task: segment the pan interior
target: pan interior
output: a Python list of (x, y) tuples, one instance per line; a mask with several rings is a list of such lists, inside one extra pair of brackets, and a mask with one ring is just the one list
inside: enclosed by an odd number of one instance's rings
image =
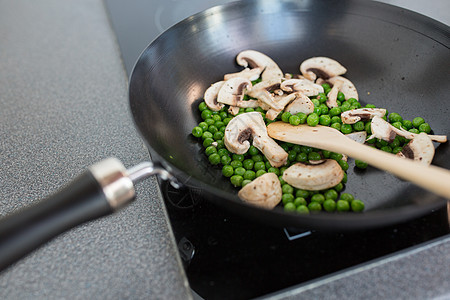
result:
[[(149, 146), (163, 162), (172, 167), (177, 174), (185, 179), (191, 177), (206, 185), (210, 191), (223, 191), (231, 196), (237, 192), (221, 174), (221, 169), (210, 165), (200, 143), (190, 132), (201, 120), (197, 107), (209, 85), (222, 79), (224, 74), (242, 70), (235, 62), (236, 55), (242, 50), (253, 49), (265, 53), (278, 63), (283, 72), (298, 73), (301, 61), (314, 56), (328, 56), (338, 61), (348, 69), (346, 76), (357, 86), (362, 106), (369, 103), (400, 114), (407, 120), (421, 115), (431, 126), (436, 134), (449, 134), (450, 122), (446, 87), (449, 80), (449, 32), (448, 27), (413, 13), (400, 14), (398, 9), (383, 4), (359, 1), (241, 1), (233, 4), (214, 8), (193, 16), (174, 26), (158, 38), (144, 51), (136, 65), (130, 81), (130, 102), (133, 116), (138, 127)], [(346, 190), (365, 202), (367, 211), (385, 210), (412, 204), (432, 203), (443, 200), (434, 195), (382, 171), (370, 167), (364, 171), (354, 170), (354, 164), (350, 163)], [(433, 164), (450, 170), (449, 149), (447, 144), (437, 145)], [(438, 28), (442, 34), (433, 35)]]

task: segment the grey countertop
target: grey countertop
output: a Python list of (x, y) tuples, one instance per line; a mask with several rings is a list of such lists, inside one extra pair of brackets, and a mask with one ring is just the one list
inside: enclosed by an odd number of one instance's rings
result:
[[(44, 197), (68, 182), (90, 165), (102, 159), (112, 156), (118, 157), (127, 167), (149, 159), (148, 152), (135, 129), (128, 109), (127, 88), (127, 76), (120, 56), (120, 52), (101, 0), (13, 0), (0, 0), (0, 215), (4, 215)], [(117, 214), (83, 225), (60, 236), (0, 274), (0, 298), (5, 299), (186, 299), (192, 296), (181, 264), (156, 180), (152, 178), (137, 187), (138, 200)], [(277, 295), (272, 298), (294, 298), (301, 296), (308, 298), (395, 298), (449, 298), (450, 237), (448, 236), (416, 248), (330, 276)], [(449, 25), (449, 1), (382, 1), (419, 11)], [(353, 290), (343, 283), (352, 281), (356, 285)], [(370, 286), (375, 281), (385, 283), (378, 286)]]

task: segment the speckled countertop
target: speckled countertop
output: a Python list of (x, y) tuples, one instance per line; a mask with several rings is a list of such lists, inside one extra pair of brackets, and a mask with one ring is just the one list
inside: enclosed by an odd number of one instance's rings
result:
[[(88, 166), (107, 157), (116, 156), (128, 167), (150, 158), (134, 127), (128, 109), (127, 88), (127, 76), (120, 58), (120, 52), (101, 0), (8, 0), (0, 0), (0, 217), (48, 195), (82, 172)], [(190, 299), (191, 293), (176, 248), (156, 180), (153, 178), (137, 186), (138, 200), (117, 214), (83, 225), (60, 236), (0, 274), (0, 299)], [(401, 299), (450, 298), (450, 237), (447, 236), (412, 249), (309, 283), (269, 297), (280, 298), (376, 299), (384, 298)], [(418, 1), (382, 1), (415, 9)], [(438, 8), (434, 13), (437, 19), (448, 24), (449, 14)], [(426, 15), (433, 16), (429, 5), (423, 5)]]

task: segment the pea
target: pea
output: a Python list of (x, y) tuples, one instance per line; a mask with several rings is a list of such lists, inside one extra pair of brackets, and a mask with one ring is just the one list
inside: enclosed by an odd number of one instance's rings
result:
[(328, 199), (324, 201), (323, 206), (324, 210), (328, 212), (332, 212), (336, 210), (336, 203), (335, 201), (331, 199)]
[(363, 202), (361, 200), (357, 199), (356, 199), (351, 202), (351, 207), (352, 211), (356, 212), (360, 212), (364, 210), (365, 206)]
[(397, 113), (394, 112), (389, 114), (389, 121), (390, 123), (401, 122), (403, 121), (403, 118)]
[(340, 115), (342, 111), (341, 110), (339, 107), (334, 107), (330, 109), (329, 112), (332, 117), (335, 116)]
[(336, 116), (331, 117), (331, 123), (342, 123), (342, 120), (340, 116), (336, 115)]
[(316, 194), (314, 194), (311, 198), (312, 203), (313, 202), (317, 202), (321, 204), (324, 203), (325, 199), (325, 196), (323, 194), (319, 193)]
[(413, 125), (411, 121), (407, 120), (403, 120), (402, 123), (403, 127), (407, 129), (408, 130), (414, 127), (413, 126)]
[(283, 194), (282, 197), (282, 201), (284, 205), (288, 203), (289, 202), (293, 202), (294, 200), (294, 196), (291, 194)]
[(269, 173), (273, 173), (277, 175), (281, 174), (280, 173), (278, 168), (274, 167), (271, 167), (267, 169), (268, 174)]
[(222, 155), (221, 158), (221, 163), (224, 165), (229, 165), (231, 161), (231, 157), (230, 157), (227, 155)]
[(342, 180), (341, 183), (345, 184), (346, 182), (347, 184), (348, 176), (346, 172), (345, 172)]
[(253, 182), (251, 181), (253, 180), (244, 179), (242, 183), (242, 187), (243, 187), (249, 183)]
[(203, 133), (203, 129), (201, 127), (197, 126), (195, 127), (194, 127), (192, 131), (192, 135), (195, 137), (201, 137)]
[(254, 171), (250, 170), (246, 170), (243, 175), (243, 178), (246, 180), (252, 180), (256, 178), (256, 173)]
[(238, 187), (242, 185), (243, 180), (244, 180), (242, 176), (238, 175), (234, 175), (232, 176), (231, 176), (230, 180), (232, 184), (236, 187)]
[(202, 111), (201, 116), (202, 119), (205, 120), (209, 118), (211, 118), (212, 114), (212, 112), (208, 109), (206, 109)]
[(216, 148), (219, 149), (221, 149), (225, 147), (223, 139), (221, 140), (216, 140), (216, 144), (217, 144)]
[(244, 155), (240, 154), (233, 154), (232, 156), (233, 160), (237, 160), (238, 161), (243, 162), (245, 158)]
[(403, 147), (399, 147), (401, 146), (397, 147), (396, 147), (392, 149), (392, 153), (395, 154), (396, 154), (402, 151), (403, 149)]
[(317, 125), (318, 125), (319, 121), (319, 117), (318, 114), (314, 113), (312, 113), (308, 115), (307, 119), (307, 123), (308, 125), (313, 127)]
[(263, 156), (260, 154), (256, 154), (258, 155), (254, 155), (250, 158), (256, 163), (257, 162), (262, 162), (263, 160)]
[(262, 161), (257, 161), (259, 162), (255, 162), (254, 165), (254, 170), (257, 171), (261, 170), (265, 170), (265, 163)]
[(224, 133), (219, 131), (213, 134), (215, 135), (212, 137), (216, 140), (222, 140), (224, 137)]
[(308, 160), (313, 161), (321, 160), (322, 159), (321, 155), (317, 152), (312, 152), (308, 154)]
[(417, 117), (413, 119), (412, 123), (415, 128), (419, 128), (420, 125), (426, 122), (425, 121), (422, 117)]
[(209, 118), (205, 120), (204, 121), (205, 124), (206, 122), (207, 126), (206, 130), (208, 130), (209, 126), (214, 125), (215, 123), (215, 121), (211, 118)]
[(281, 185), (287, 184), (286, 183), (283, 178), (281, 174), (278, 178), (280, 182)]
[(365, 131), (368, 133), (366, 134), (370, 134), (372, 133), (371, 130), (371, 122), (366, 122), (365, 127)]
[(284, 209), (286, 211), (292, 212), (296, 210), (296, 209), (295, 205), (291, 202), (289, 202), (285, 204)]
[(350, 110), (351, 105), (348, 101), (345, 101), (343, 104), (342, 102), (341, 109), (342, 112)]
[(402, 126), (402, 122), (398, 121), (399, 122), (393, 122), (392, 125), (393, 126), (398, 129), (401, 129)]
[(313, 151), (313, 148), (311, 147), (305, 146), (301, 146), (301, 151), (305, 153), (309, 153)]
[(368, 165), (366, 162), (359, 160), (355, 160), (355, 166), (360, 169), (365, 169), (369, 166)]
[(205, 138), (203, 142), (203, 146), (206, 147), (210, 146), (214, 141), (212, 138)]
[(359, 102), (356, 102), (352, 103), (352, 104), (350, 108), (351, 110), (361, 108), (361, 104)]
[(282, 193), (285, 194), (293, 194), (294, 190), (294, 189), (291, 185), (287, 184), (284, 184), (282, 187)]
[(297, 189), (295, 194), (297, 198), (298, 197), (305, 198), (305, 199), (309, 197), (310, 194), (309, 191), (301, 189)]
[(365, 107), (368, 108), (376, 108), (376, 106), (372, 104), (366, 104)]
[(305, 205), (301, 205), (296, 208), (296, 212), (300, 214), (309, 214), (309, 210), (307, 206)]
[(307, 202), (305, 198), (301, 197), (296, 197), (294, 200), (294, 205), (298, 206), (297, 207), (301, 205), (307, 205)]
[(339, 131), (341, 130), (341, 123), (335, 122), (336, 123), (332, 123), (330, 127), (335, 129)]
[(348, 202), (344, 200), (338, 200), (336, 203), (336, 208), (338, 212), (342, 212), (349, 211), (350, 207), (349, 202)]
[(348, 193), (342, 193), (340, 197), (340, 200), (344, 200), (348, 202), (350, 202), (354, 200), (354, 196), (352, 194)]
[(243, 176), (246, 170), (242, 167), (237, 167), (236, 169), (235, 167), (234, 174), (237, 175)]
[(324, 114), (319, 117), (319, 121), (320, 125), (328, 126), (331, 122), (331, 119), (329, 115)]
[(327, 105), (322, 103), (322, 104), (319, 105), (320, 110), (320, 114), (323, 115), (325, 115), (329, 113), (329, 109)]
[(265, 174), (267, 172), (264, 170), (260, 170), (256, 171), (256, 177), (260, 177), (260, 176)]
[(205, 153), (208, 157), (209, 156), (212, 154), (217, 153), (217, 150), (215, 146), (209, 146), (205, 149)]
[(223, 122), (225, 126), (228, 125), (228, 124), (231, 120), (233, 118), (226, 117), (228, 118), (224, 118), (223, 121)]
[(289, 121), (290, 116), (291, 118), (291, 113), (287, 112), (283, 112), (282, 116), (281, 114), (281, 119), (282, 121), (288, 123)]
[(221, 161), (221, 156), (216, 153), (212, 153), (214, 154), (209, 155), (208, 159), (210, 163), (214, 165), (218, 165)]
[(348, 163), (344, 160), (339, 160), (338, 162), (341, 167), (343, 171), (347, 171), (349, 167)]
[(352, 132), (353, 130), (353, 128), (351, 124), (342, 124), (341, 127), (341, 132), (345, 134), (348, 134)]
[(265, 161), (265, 166), (266, 170), (267, 170), (272, 167), (272, 166), (269, 161)]
[(259, 150), (254, 146), (253, 145), (251, 146), (250, 147), (248, 151), (248, 154), (252, 156), (255, 155), (259, 154)]
[(342, 182), (338, 184), (334, 187), (334, 190), (338, 191), (336, 192), (341, 192), (343, 190), (344, 186)]
[(205, 131), (204, 133), (203, 131), (202, 138), (204, 140), (207, 138), (211, 138), (211, 139), (213, 138), (213, 134), (211, 132), (207, 131)]
[(242, 162), (236, 160), (232, 160), (230, 163), (230, 164), (234, 169), (237, 168), (242, 167)]
[(208, 131), (212, 133), (213, 134), (219, 131), (217, 127), (215, 125), (211, 125), (208, 127)]
[(311, 99), (311, 101), (314, 105), (314, 107), (318, 107), (320, 104), (321, 103), (319, 99), (315, 98), (317, 99)]
[(201, 111), (203, 111), (208, 108), (205, 102), (203, 101), (198, 105), (198, 109)]
[(304, 124), (305, 123), (307, 119), (307, 115), (305, 113), (301, 112), (299, 113), (297, 113), (297, 115), (299, 118), (300, 124)]
[(325, 158), (330, 158), (331, 152), (331, 151), (326, 150), (322, 150), (322, 156)]
[(291, 161), (295, 161), (296, 159), (297, 153), (296, 151), (290, 150), (288, 153), (288, 160)]
[(338, 195), (337, 191), (333, 189), (331, 189), (327, 190), (324, 194), (324, 195), (326, 199), (337, 200), (338, 196)]
[(392, 153), (392, 148), (389, 146), (383, 146), (379, 149), (381, 150), (389, 153)]
[(233, 176), (234, 172), (234, 170), (232, 166), (230, 165), (224, 165), (222, 168), (222, 173), (225, 177), (229, 177)]
[(327, 89), (331, 89), (330, 85), (327, 83), (323, 83), (322, 86), (324, 90)]
[(326, 102), (326, 101), (328, 98), (326, 94), (327, 93), (319, 93), (317, 97), (315, 98), (321, 103)]
[(331, 151), (330, 158), (335, 160), (338, 161), (342, 159), (343, 157), (343, 155), (338, 153), (332, 152)]
[(322, 210), (322, 207), (320, 203), (316, 202), (310, 202), (308, 206), (308, 209), (312, 212), (317, 212)]
[(201, 128), (203, 132), (206, 131), (209, 125), (205, 122), (201, 122), (198, 124), (199, 125), (197, 126)]
[(408, 130), (409, 132), (419, 134), (420, 133), (419, 129), (415, 128), (411, 128), (413, 129)]
[(300, 118), (296, 115), (292, 115), (288, 118), (290, 119), (288, 120), (290, 124), (295, 126), (300, 124)]
[(337, 97), (338, 100), (341, 101), (345, 101), (345, 97), (344, 93), (343, 93), (339, 91)]
[(353, 129), (356, 131), (363, 131), (365, 129), (365, 125), (363, 121), (359, 121), (354, 124), (353, 125)]
[(431, 132), (431, 128), (429, 124), (427, 123), (423, 123), (418, 127), (420, 128), (418, 128), (420, 132), (430, 133)]

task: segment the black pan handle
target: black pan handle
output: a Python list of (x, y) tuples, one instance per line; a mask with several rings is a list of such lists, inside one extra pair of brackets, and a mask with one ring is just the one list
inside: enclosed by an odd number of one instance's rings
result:
[(6, 217), (0, 220), (0, 271), (6, 268), (38, 247), (60, 234), (76, 226), (109, 214), (135, 199), (134, 183), (146, 178), (151, 175), (157, 174), (164, 179), (170, 179), (173, 185), (177, 186), (177, 181), (164, 169), (154, 168), (153, 164), (149, 162), (138, 165), (127, 171), (120, 161), (114, 158), (109, 158), (94, 165), (64, 188), (46, 199)]

